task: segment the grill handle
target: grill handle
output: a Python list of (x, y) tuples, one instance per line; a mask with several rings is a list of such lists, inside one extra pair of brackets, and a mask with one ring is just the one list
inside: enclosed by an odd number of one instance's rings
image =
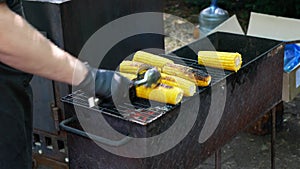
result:
[(60, 127), (64, 130), (74, 134), (76, 134), (89, 139), (92, 139), (100, 143), (104, 144), (108, 146), (115, 147), (119, 147), (123, 145), (124, 145), (129, 142), (132, 138), (127, 136), (123, 138), (120, 140), (111, 140), (103, 137), (97, 136), (93, 134), (88, 133), (81, 130), (74, 128), (66, 125), (76, 120), (77, 119), (76, 117), (72, 117), (64, 120), (60, 123)]

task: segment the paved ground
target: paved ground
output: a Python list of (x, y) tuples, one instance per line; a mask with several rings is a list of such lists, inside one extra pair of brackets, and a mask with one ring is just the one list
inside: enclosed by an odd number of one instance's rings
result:
[[(270, 141), (271, 135), (259, 136), (245, 132), (240, 134), (229, 143), (222, 148), (222, 169), (266, 169), (270, 168)], [(276, 134), (276, 169), (296, 169), (300, 168), (300, 94), (292, 101), (284, 104), (284, 118), (283, 129)], [(165, 40), (166, 48), (167, 51), (171, 51), (182, 46), (190, 43), (195, 40), (193, 36), (194, 25), (180, 18), (169, 15), (165, 15), (165, 31), (168, 36)], [(198, 169), (214, 169), (214, 157), (210, 157), (204, 164), (199, 166)]]

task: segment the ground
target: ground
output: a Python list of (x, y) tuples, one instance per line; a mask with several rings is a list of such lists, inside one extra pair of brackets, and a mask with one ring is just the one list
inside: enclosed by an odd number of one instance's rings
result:
[[(264, 135), (263, 136), (251, 134), (248, 132), (243, 132), (237, 136), (229, 143), (224, 146), (222, 150), (222, 169), (263, 169), (270, 168), (270, 142), (271, 138), (270, 134)], [(275, 146), (276, 150), (276, 169), (293, 169), (300, 168), (300, 94), (295, 99), (289, 102), (284, 102), (283, 126), (281, 130), (276, 133), (276, 142)], [(171, 51), (184, 45), (186, 45), (197, 39), (194, 36), (195, 27), (198, 23), (198, 15), (200, 11), (197, 7), (190, 6), (186, 4), (181, 0), (166, 0), (165, 11), (167, 13), (164, 17), (166, 34), (167, 35), (165, 42), (167, 51)], [(197, 168), (200, 169), (214, 169), (214, 157), (211, 157)], [(238, 19), (242, 25), (247, 25), (246, 21), (243, 17)]]
[[(164, 8), (164, 12), (166, 13), (175, 15), (184, 18), (190, 22), (194, 24), (198, 24), (198, 15), (202, 9), (198, 6), (186, 3), (185, 4), (185, 0), (165, 0)], [(250, 11), (244, 10), (240, 10), (232, 11), (225, 9), (226, 10), (227, 10), (230, 16), (235, 15), (236, 15), (243, 29), (246, 30), (250, 14)]]
[[(263, 136), (255, 135), (245, 132), (243, 132), (236, 137), (229, 143), (223, 147), (222, 152), (222, 169), (263, 169), (270, 168), (270, 140), (271, 136), (268, 134)], [(299, 168), (300, 160), (300, 111), (300, 96), (297, 96), (293, 101), (284, 103), (284, 121), (282, 130), (276, 133), (276, 142), (275, 146), (276, 152), (275, 157), (276, 161), (275, 165), (277, 169), (294, 169)], [(204, 164), (200, 165), (198, 169), (214, 169), (214, 157), (210, 157)]]

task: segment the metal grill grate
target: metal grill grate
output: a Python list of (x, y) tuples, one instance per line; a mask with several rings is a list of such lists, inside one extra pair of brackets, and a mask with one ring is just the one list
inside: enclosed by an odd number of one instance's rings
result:
[[(117, 108), (110, 106), (97, 105), (94, 107), (90, 108), (88, 102), (88, 97), (82, 91), (78, 90), (62, 98), (62, 102), (71, 104), (95, 111), (95, 112), (107, 114), (125, 120), (143, 125), (146, 125), (157, 119), (180, 105), (170, 105), (161, 103), (153, 102), (151, 100), (151, 105), (148, 100), (142, 99), (137, 99), (131, 103), (123, 103), (122, 105), (118, 105)], [(212, 76), (212, 80), (211, 85), (212, 85), (223, 79), (231, 73), (230, 71), (226, 71), (209, 68), (205, 68), (204, 66), (198, 65), (197, 61), (189, 59), (181, 58), (169, 55), (165, 55), (163, 56), (172, 59), (175, 63), (182, 62), (182, 61), (188, 66), (208, 72)], [(197, 92), (199, 93), (208, 87), (199, 87)], [(185, 102), (188, 98), (183, 98), (181, 103)]]
[(88, 101), (88, 97), (82, 91), (78, 90), (62, 98), (62, 102), (68, 103), (77, 106), (92, 110), (96, 112), (101, 113), (107, 114), (125, 120), (137, 123), (142, 125), (146, 125), (150, 123), (161, 116), (175, 108), (180, 105), (172, 105), (156, 103), (158, 104), (154, 106), (151, 106), (146, 100), (140, 99), (131, 103), (123, 103), (122, 105), (118, 105), (118, 108), (112, 107), (108, 107), (100, 105), (97, 105), (93, 107), (89, 107)]

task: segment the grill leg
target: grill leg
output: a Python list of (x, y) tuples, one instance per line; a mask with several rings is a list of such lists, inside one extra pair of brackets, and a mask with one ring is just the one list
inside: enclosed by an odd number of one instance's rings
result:
[(215, 153), (215, 169), (221, 169), (221, 149), (218, 149)]
[(275, 169), (275, 147), (276, 131), (276, 106), (270, 111), (272, 111), (271, 114), (272, 112), (271, 118), (272, 116), (272, 126), (271, 141), (271, 169)]

